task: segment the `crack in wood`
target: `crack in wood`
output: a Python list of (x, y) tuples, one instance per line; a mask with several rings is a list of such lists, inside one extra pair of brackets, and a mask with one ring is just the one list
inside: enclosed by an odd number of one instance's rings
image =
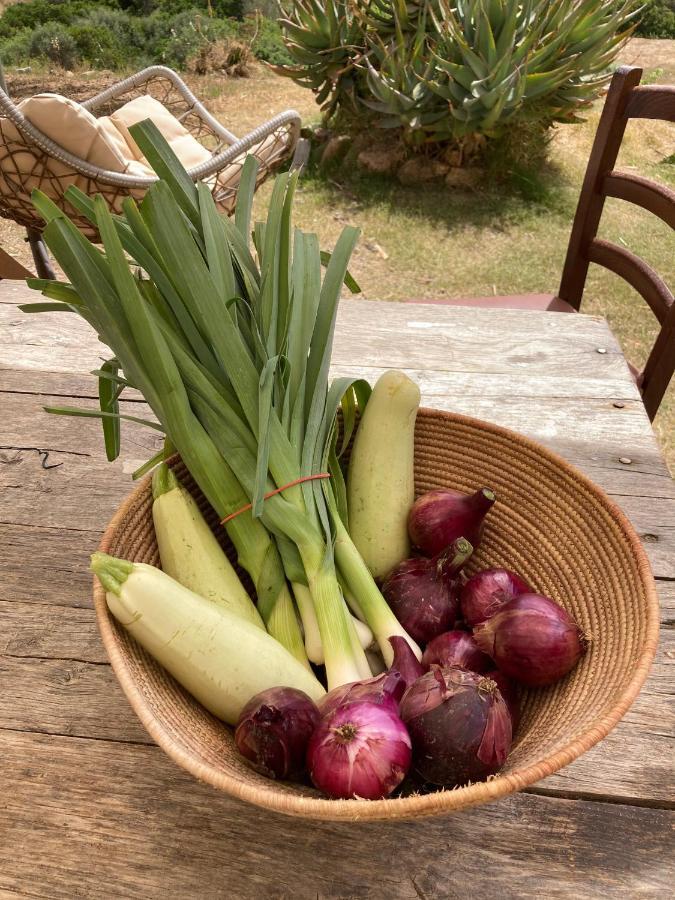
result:
[[(50, 449), (44, 449), (36, 447), (4, 445), (0, 445), (0, 450), (7, 450), (20, 452), (29, 451), (37, 452), (40, 456), (42, 469), (47, 470), (62, 466), (63, 462), (54, 463), (48, 464), (50, 453), (55, 453), (90, 458), (91, 454), (77, 451)], [(0, 456), (0, 463), (7, 465), (13, 465), (20, 461), (20, 457), (13, 459), (8, 459)]]

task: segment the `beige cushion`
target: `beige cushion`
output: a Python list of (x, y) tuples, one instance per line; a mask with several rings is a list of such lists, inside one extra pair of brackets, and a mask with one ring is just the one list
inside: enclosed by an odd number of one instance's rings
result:
[(147, 167), (148, 174), (153, 174), (147, 162), (129, 132), (130, 126), (146, 119), (151, 119), (157, 127), (185, 168), (190, 169), (211, 159), (212, 154), (156, 99), (149, 95), (144, 95), (128, 102), (109, 117), (110, 121), (125, 139), (133, 158)]
[(102, 169), (122, 173), (126, 171), (129, 152), (121, 135), (96, 119), (91, 113), (75, 101), (56, 94), (42, 93), (22, 101), (18, 107), (26, 118), (49, 138), (74, 155), (81, 158)]

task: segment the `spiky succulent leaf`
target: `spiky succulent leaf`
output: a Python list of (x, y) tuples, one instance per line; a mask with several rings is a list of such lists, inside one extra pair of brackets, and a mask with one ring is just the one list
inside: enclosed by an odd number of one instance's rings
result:
[(445, 141), (470, 133), (493, 135), (520, 121), (540, 120), (544, 126), (555, 121), (575, 121), (577, 111), (595, 99), (608, 79), (612, 62), (633, 28), (641, 0), (388, 0), (288, 0), (281, 23), (294, 66), (277, 69), (300, 83), (312, 88), (328, 117), (350, 104), (383, 128), (400, 126), (403, 134), (413, 140)]

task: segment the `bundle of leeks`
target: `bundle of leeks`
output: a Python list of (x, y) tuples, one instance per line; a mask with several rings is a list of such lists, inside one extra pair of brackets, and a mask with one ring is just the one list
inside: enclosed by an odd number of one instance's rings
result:
[[(367, 382), (357, 379), (328, 379), (337, 306), (343, 282), (355, 288), (346, 268), (359, 233), (345, 227), (331, 255), (320, 252), (317, 236), (292, 228), (291, 217), (296, 175), (286, 173), (276, 178), (265, 223), (250, 224), (257, 162), (249, 156), (243, 168), (234, 221), (219, 214), (207, 185), (194, 185), (151, 121), (132, 127), (133, 137), (159, 176), (139, 205), (130, 197), (123, 202), (123, 215), (112, 215), (102, 197), (91, 198), (70, 187), (66, 199), (92, 222), (101, 236), (102, 250), (83, 236), (65, 214), (40, 192), (34, 194), (34, 204), (46, 222), (44, 238), (70, 282), (30, 281), (51, 301), (24, 307), (27, 311), (64, 310), (80, 313), (114, 354), (95, 374), (99, 380), (100, 411), (53, 408), (52, 413), (101, 417), (108, 459), (114, 459), (120, 450), (120, 395), (128, 386), (139, 390), (151, 408), (167, 441), (167, 449), (150, 460), (137, 474), (151, 470), (174, 447), (226, 528), (242, 566), (254, 581), (258, 609), (270, 634), (307, 667), (306, 646), (313, 662), (324, 662), (328, 689), (372, 675), (358, 626), (346, 603), (372, 631), (387, 666), (393, 658), (389, 637), (400, 634), (420, 653), (391, 612), (348, 532), (345, 487), (339, 460), (352, 435), (358, 410), (363, 410), (371, 392)], [(343, 428), (336, 428), (337, 411), (341, 408)]]

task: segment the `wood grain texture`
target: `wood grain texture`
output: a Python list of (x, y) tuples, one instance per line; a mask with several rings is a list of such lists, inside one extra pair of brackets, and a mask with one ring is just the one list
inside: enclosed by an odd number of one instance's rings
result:
[[(0, 297), (0, 689), (6, 703), (0, 705), (0, 895), (135, 897), (332, 898), (572, 897), (662, 897), (673, 879), (669, 812), (662, 808), (673, 798), (670, 693), (675, 612), (675, 491), (622, 355), (605, 322), (597, 318), (354, 301), (341, 304), (333, 373), (378, 376), (386, 367), (403, 366), (420, 383), (425, 404), (489, 419), (538, 439), (580, 467), (624, 507), (645, 542), (660, 589), (664, 627), (657, 663), (640, 697), (619, 727), (590, 753), (534, 788), (541, 793), (515, 796), (494, 805), (418, 825), (336, 826), (282, 819), (232, 801), (190, 779), (154, 747), (129, 708), (104, 658), (92, 612), (88, 557), (110, 515), (131, 488), (130, 472), (159, 448), (159, 435), (129, 423), (123, 427), (123, 458), (112, 465), (105, 462), (99, 423), (45, 415), (43, 404), (95, 405), (95, 380), (85, 374), (107, 353), (84, 323), (71, 315), (24, 315), (13, 304), (36, 298), (23, 285), (4, 283)], [(144, 415), (145, 405), (131, 398), (126, 411)]]
[[(22, 854), (9, 854), (0, 871), (0, 888), (70, 899), (74, 896), (142, 898), (233, 898), (237, 900), (330, 900), (418, 900), (422, 898), (533, 898), (666, 897), (671, 875), (670, 812), (626, 806), (518, 795), (488, 806), (421, 823), (346, 826), (289, 819), (243, 805), (189, 779), (156, 748), (0, 731), (0, 744), (5, 764), (0, 769), (0, 787), (6, 800), (0, 812), (0, 828), (5, 846), (22, 847)], [(31, 860), (30, 879), (21, 858)]]
[[(92, 610), (42, 605), (38, 612), (32, 603), (0, 602), (0, 679), (5, 693), (16, 701), (0, 709), (0, 727), (95, 738), (150, 743), (108, 668)], [(543, 790), (662, 805), (675, 799), (671, 752), (671, 737), (675, 730), (675, 705), (667, 687), (672, 683), (675, 660), (675, 630), (664, 630), (652, 672), (637, 700), (619, 726), (607, 738), (574, 763), (539, 784)], [(664, 605), (663, 618), (668, 621), (671, 598)]]

